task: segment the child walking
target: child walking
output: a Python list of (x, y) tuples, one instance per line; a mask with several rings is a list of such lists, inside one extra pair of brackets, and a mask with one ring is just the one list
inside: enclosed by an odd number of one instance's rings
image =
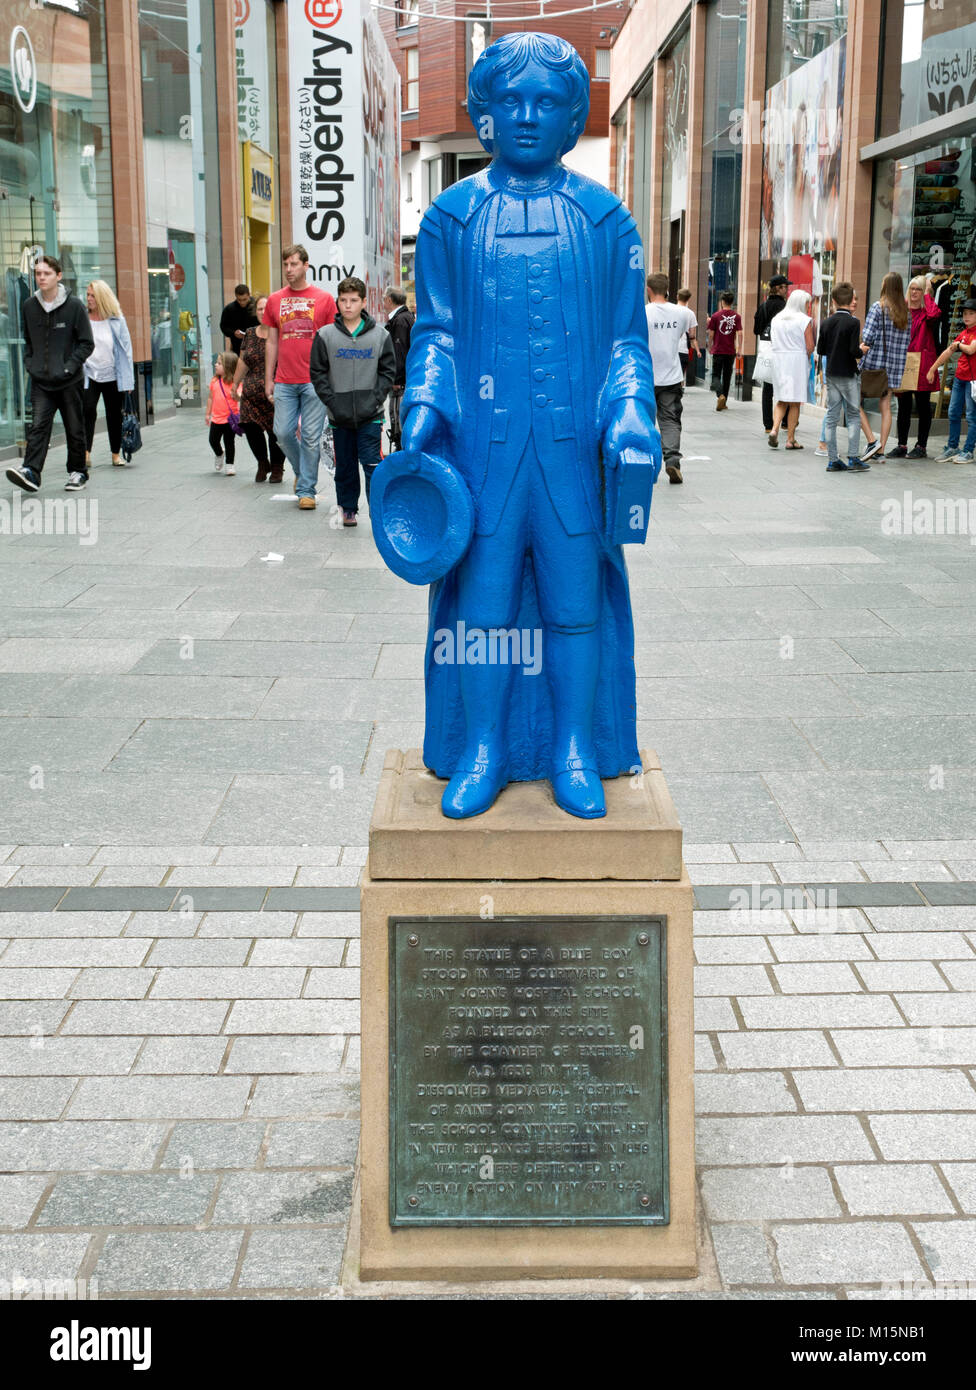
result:
[[(960, 355), (953, 378), (948, 412), (949, 435), (947, 444), (937, 459), (941, 462), (951, 461), (956, 464), (973, 463), (976, 459), (976, 399), (973, 393), (976, 382), (976, 298), (964, 300), (962, 307), (963, 329), (934, 363), (927, 373), (928, 383), (936, 384), (938, 370), (958, 351)], [(961, 428), (964, 414), (967, 422), (967, 437), (960, 450)]]
[(337, 286), (338, 316), (333, 323), (319, 329), (311, 348), (310, 375), (313, 388), (325, 405), (332, 431), (335, 450), (335, 483), (338, 505), (346, 528), (356, 526), (360, 492), (360, 464), (364, 474), (367, 505), (372, 475), (381, 458), (381, 431), (385, 401), (395, 378), (396, 365), (393, 342), (386, 328), (377, 324), (366, 311), (366, 285), (360, 278), (348, 277)]
[(239, 408), (233, 380), (238, 364), (238, 355), (229, 351), (217, 355), (215, 362), (215, 374), (210, 383), (206, 411), (206, 422), (209, 427), (209, 441), (214, 457), (214, 470), (230, 476), (235, 475), (235, 434), (230, 424), (231, 411), (238, 412)]
[[(821, 360), (827, 388), (828, 401), (824, 435), (828, 453), (827, 471), (868, 471), (871, 465), (860, 457), (860, 406), (859, 361), (863, 354), (860, 344), (860, 324), (851, 311), (857, 306), (854, 286), (848, 282), (839, 282), (834, 285), (831, 295), (833, 311), (821, 325), (816, 351)], [(845, 405), (848, 431), (848, 455), (846, 463), (840, 458), (838, 451), (837, 429), (842, 409)]]

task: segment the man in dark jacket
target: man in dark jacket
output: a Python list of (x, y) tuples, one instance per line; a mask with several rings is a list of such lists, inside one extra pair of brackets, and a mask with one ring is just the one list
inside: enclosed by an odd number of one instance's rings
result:
[(406, 381), (406, 361), (415, 318), (407, 306), (405, 293), (400, 287), (389, 287), (384, 297), (384, 308), (387, 314), (387, 329), (393, 341), (396, 363), (396, 374), (390, 397), (390, 422), (389, 435), (392, 449), (399, 449), (401, 437), (399, 405)]
[[(779, 274), (770, 278), (768, 298), (755, 310), (753, 331), (757, 338), (767, 343), (770, 339), (770, 324), (775, 315), (785, 307), (787, 293), (791, 283), (785, 275)], [(764, 426), (767, 434), (771, 432), (773, 425), (773, 387), (771, 382), (762, 384), (762, 411)]]
[(242, 283), (235, 286), (234, 299), (223, 308), (220, 321), (220, 330), (226, 339), (230, 351), (240, 355), (242, 342), (248, 328), (257, 326), (258, 321), (255, 312), (255, 302), (247, 285)]
[(333, 432), (336, 459), (335, 480), (338, 507), (343, 511), (343, 526), (356, 526), (360, 491), (359, 467), (362, 463), (368, 505), (372, 472), (379, 463), (384, 404), (395, 377), (396, 366), (393, 342), (385, 327), (378, 325), (365, 310), (366, 288), (363, 280), (350, 276), (339, 283), (337, 294), (338, 315), (334, 322), (320, 329), (313, 342), (310, 360), (310, 380), (325, 406)]
[(27, 435), (23, 463), (6, 468), (6, 478), (31, 494), (38, 491), (49, 446), (54, 416), (60, 412), (67, 441), (67, 491), (79, 491), (87, 485), (86, 442), (83, 408), (83, 363), (94, 350), (94, 336), (85, 307), (78, 298), (68, 293), (62, 282), (62, 265), (56, 257), (41, 253), (33, 267), (38, 291), (23, 303), (22, 330), (24, 341), (24, 365), (29, 377), (34, 420)]

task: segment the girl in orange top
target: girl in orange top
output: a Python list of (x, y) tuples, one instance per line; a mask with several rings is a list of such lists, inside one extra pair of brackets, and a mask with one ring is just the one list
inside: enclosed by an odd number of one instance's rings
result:
[(233, 380), (238, 364), (238, 355), (229, 351), (217, 355), (215, 362), (215, 374), (210, 383), (206, 411), (206, 423), (209, 427), (209, 442), (214, 455), (214, 470), (230, 476), (235, 475), (235, 434), (230, 425), (230, 412), (239, 413), (239, 402)]

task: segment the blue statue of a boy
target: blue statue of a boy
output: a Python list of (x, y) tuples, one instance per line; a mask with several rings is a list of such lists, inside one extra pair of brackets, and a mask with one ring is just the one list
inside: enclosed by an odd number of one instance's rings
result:
[[(403, 449), (447, 458), (466, 482), (474, 507), (473, 537), (461, 561), (432, 587), (426, 662), (425, 764), (449, 783), (441, 800), (445, 815), (460, 819), (487, 811), (508, 781), (549, 778), (557, 804), (574, 816), (592, 818), (607, 814), (601, 779), (638, 770), (633, 624), (623, 552), (607, 533), (607, 502), (623, 451), (639, 451), (655, 478), (661, 465), (644, 308), (644, 268), (639, 236), (631, 215), (609, 189), (566, 168), (560, 161), (583, 131), (589, 105), (589, 76), (575, 48), (557, 36), (511, 32), (486, 49), (470, 73), (468, 110), (493, 163), (485, 170), (446, 189), (427, 210), (416, 249), (417, 309), (401, 411)], [(541, 669), (481, 652), (472, 659), (461, 634), (473, 631), (541, 637)], [(445, 662), (439, 636), (457, 632), (455, 660)]]

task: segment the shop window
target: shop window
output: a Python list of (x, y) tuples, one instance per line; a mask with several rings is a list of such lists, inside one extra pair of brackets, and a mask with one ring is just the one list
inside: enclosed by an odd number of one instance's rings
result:
[(772, 86), (818, 56), (848, 32), (848, 0), (770, 0), (767, 48), (767, 86)]
[(420, 86), (419, 75), (419, 48), (415, 46), (405, 50), (406, 66), (406, 82), (404, 86), (404, 110), (412, 112), (419, 110), (419, 90)]
[(976, 102), (976, 12), (972, 0), (940, 0), (937, 5), (921, 0), (890, 0), (886, 7), (879, 136), (886, 136), (922, 123), (951, 116), (952, 112)]
[(38, 251), (46, 251), (62, 260), (66, 288), (83, 297), (91, 279), (103, 279), (116, 289), (110, 141), (103, 0), (86, 0), (84, 7), (6, 6), (4, 12), (18, 12), (5, 31), (4, 68), (0, 90), (0, 429), (0, 450), (23, 444), (30, 404), (23, 364), (21, 308), (34, 289), (33, 264)]
[(486, 14), (469, 14), (465, 24), (465, 77), (466, 83), (472, 69), (486, 46), (491, 43), (492, 33), (492, 25)]
[(765, 281), (774, 273), (786, 273), (796, 288), (807, 290), (815, 300), (813, 312), (828, 312), (830, 289), (833, 283), (839, 230), (840, 156), (843, 126), (843, 100), (847, 45), (845, 36), (768, 90), (765, 104), (760, 235), (761, 277)]
[(147, 200), (148, 274), (154, 358), (159, 367), (155, 410), (170, 402), (198, 407), (209, 378), (214, 353), (222, 344), (216, 330), (222, 306), (220, 182), (218, 168), (213, 7), (202, 0), (172, 0), (163, 9), (156, 0), (139, 0), (140, 37), (143, 59), (142, 73), (144, 161)]

